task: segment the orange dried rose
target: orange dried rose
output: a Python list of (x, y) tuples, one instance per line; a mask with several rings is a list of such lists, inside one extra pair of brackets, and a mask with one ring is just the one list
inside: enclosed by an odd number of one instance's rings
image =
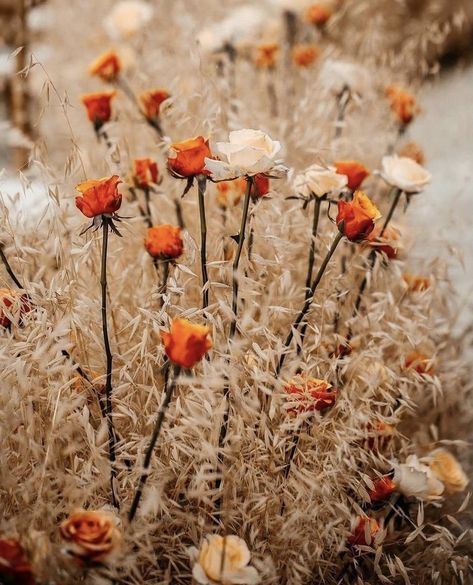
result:
[(201, 136), (197, 137), (173, 144), (170, 147), (171, 153), (168, 159), (168, 166), (171, 172), (181, 177), (190, 177), (208, 173), (204, 170), (205, 164), (205, 158), (210, 158), (211, 154), (209, 146), (209, 141)]
[(385, 476), (375, 480), (373, 483), (373, 489), (369, 490), (369, 495), (371, 503), (376, 503), (381, 502), (387, 500), (396, 489), (396, 485), (393, 481), (391, 477)]
[(407, 286), (409, 291), (414, 292), (421, 292), (427, 290), (431, 285), (431, 281), (429, 277), (426, 277), (409, 273), (405, 273), (403, 276), (403, 279)]
[(360, 162), (353, 160), (349, 160), (345, 161), (339, 161), (335, 163), (336, 172), (341, 175), (345, 175), (348, 180), (347, 187), (353, 191), (357, 190), (370, 173), (368, 169)]
[(143, 112), (146, 118), (150, 120), (154, 120), (159, 117), (161, 104), (170, 97), (169, 92), (164, 89), (159, 88), (155, 89), (151, 89), (144, 92), (138, 97), (143, 107)]
[(381, 217), (379, 210), (362, 191), (355, 191), (352, 202), (338, 201), (338, 214), (336, 220), (337, 225), (342, 234), (351, 241), (356, 242), (364, 240), (373, 230), (375, 226), (375, 221)]
[(165, 260), (178, 258), (183, 252), (183, 242), (181, 234), (181, 228), (173, 225), (163, 224), (164, 225), (155, 226), (148, 229), (144, 245), (149, 254), (154, 258)]
[(388, 85), (385, 90), (385, 94), (389, 101), (391, 109), (400, 122), (405, 125), (409, 124), (413, 119), (418, 110), (417, 104), (415, 96), (402, 88), (394, 85)]
[(90, 66), (89, 71), (90, 75), (99, 77), (106, 82), (113, 82), (117, 80), (121, 70), (121, 61), (115, 51), (111, 50), (99, 56)]
[(335, 404), (337, 397), (337, 391), (333, 389), (331, 384), (324, 380), (312, 378), (306, 380), (303, 376), (299, 376), (283, 387), (288, 396), (288, 411), (293, 414), (302, 412), (321, 411), (331, 407)]
[(118, 185), (121, 181), (117, 175), (96, 180), (90, 179), (77, 185), (76, 190), (82, 193), (82, 196), (77, 196), (75, 202), (77, 207), (86, 217), (91, 218), (100, 215), (111, 215), (120, 209), (122, 197), (118, 190)]
[(399, 238), (399, 233), (395, 228), (391, 227), (386, 228), (382, 237), (380, 237), (381, 227), (376, 226), (374, 230), (370, 233), (366, 239), (367, 244), (378, 252), (382, 252), (391, 260), (397, 257), (399, 248), (395, 244)]
[(184, 319), (173, 319), (171, 323), (171, 327), (169, 332), (161, 332), (161, 337), (164, 344), (166, 355), (172, 362), (182, 367), (189, 369), (199, 362), (206, 353), (212, 346), (212, 342), (209, 336), (209, 330), (207, 326), (202, 326), (194, 324)]
[(421, 147), (415, 142), (412, 141), (405, 144), (399, 151), (399, 156), (403, 157), (410, 158), (422, 166), (425, 164), (425, 156), (423, 151)]
[(257, 67), (264, 68), (273, 68), (276, 64), (277, 58), (277, 54), (279, 50), (279, 45), (276, 43), (265, 43), (256, 47), (255, 63)]
[(105, 562), (117, 553), (121, 540), (121, 536), (116, 524), (114, 517), (109, 513), (102, 511), (93, 511), (79, 510), (74, 512), (65, 520), (60, 524), (60, 532), (62, 537), (67, 543), (67, 552), (79, 562), (85, 564), (90, 563)]
[(18, 310), (20, 317), (31, 310), (32, 308), (27, 295), (23, 294), (11, 289), (5, 288), (0, 288), (0, 326), (6, 328), (10, 327), (11, 323), (11, 319), (6, 313), (4, 309), (7, 309), (16, 314), (16, 307), (19, 306)]
[(94, 125), (98, 129), (104, 124), (110, 120), (112, 112), (111, 103), (116, 95), (115, 89), (110, 91), (100, 92), (82, 95), (81, 100), (87, 111), (88, 118)]
[(217, 183), (217, 203), (223, 210), (231, 206), (237, 206), (240, 202), (246, 191), (247, 182), (244, 176), (236, 179), (228, 181), (222, 181)]
[(292, 51), (292, 58), (295, 65), (301, 67), (308, 67), (314, 63), (318, 57), (320, 53), (319, 49), (316, 45), (312, 44), (299, 44), (294, 47)]
[(135, 159), (133, 162), (133, 180), (137, 187), (144, 189), (148, 189), (153, 183), (157, 183), (158, 177), (158, 167), (156, 162), (149, 158), (145, 158), (143, 159)]
[(332, 11), (329, 6), (322, 2), (318, 2), (308, 7), (306, 11), (305, 16), (306, 21), (313, 25), (321, 27), (326, 24), (332, 15)]
[(367, 517), (360, 517), (354, 530), (348, 539), (348, 543), (352, 546), (361, 545), (365, 545), (372, 546), (375, 536), (380, 532), (380, 526), (376, 519)]
[(30, 563), (27, 558), (26, 553), (23, 547), (17, 540), (9, 538), (0, 538), (0, 582), (11, 583), (15, 585), (34, 585), (35, 581)]
[(405, 365), (406, 369), (414, 369), (417, 373), (422, 374), (433, 374), (433, 369), (432, 364), (430, 359), (423, 354), (417, 351), (412, 351), (405, 359)]

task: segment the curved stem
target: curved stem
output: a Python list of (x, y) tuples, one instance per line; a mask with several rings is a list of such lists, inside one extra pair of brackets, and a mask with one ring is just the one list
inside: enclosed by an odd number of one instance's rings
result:
[(24, 289), (24, 288), (12, 269), (4, 252), (4, 248), (3, 245), (0, 245), (0, 256), (3, 263), (7, 272), (15, 284), (19, 289)]
[(197, 179), (198, 185), (198, 198), (200, 222), (201, 245), (200, 249), (202, 284), (203, 289), (202, 298), (202, 305), (203, 309), (207, 309), (209, 302), (209, 297), (207, 263), (206, 257), (207, 237), (207, 229), (205, 207), (205, 198), (204, 200), (207, 178), (203, 175), (199, 175)]

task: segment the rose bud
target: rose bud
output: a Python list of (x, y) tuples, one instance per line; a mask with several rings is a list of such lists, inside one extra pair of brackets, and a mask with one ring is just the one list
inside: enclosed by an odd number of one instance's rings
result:
[(352, 533), (348, 538), (348, 542), (351, 546), (362, 545), (372, 546), (375, 536), (380, 532), (380, 526), (376, 519), (365, 517), (360, 517)]
[(106, 123), (110, 121), (112, 112), (111, 103), (116, 95), (116, 91), (112, 90), (110, 91), (100, 92), (82, 95), (81, 100), (86, 109), (89, 120), (94, 124), (94, 128), (98, 130)]
[(223, 210), (231, 206), (237, 206), (240, 202), (245, 193), (247, 185), (247, 181), (243, 176), (236, 179), (228, 181), (222, 181), (217, 183), (217, 203)]
[(113, 215), (121, 206), (122, 197), (118, 190), (118, 185), (121, 181), (117, 175), (96, 180), (91, 179), (77, 185), (76, 189), (83, 194), (75, 198), (75, 202), (78, 209), (88, 218), (93, 218), (99, 215)]
[(307, 8), (305, 15), (306, 21), (316, 26), (321, 27), (325, 25), (328, 21), (332, 15), (332, 11), (328, 5), (322, 2), (319, 2), (314, 4)]
[(10, 583), (16, 585), (34, 585), (35, 581), (30, 564), (26, 556), (25, 551), (20, 543), (16, 539), (0, 538), (0, 582), (6, 584)]
[(320, 53), (319, 49), (316, 45), (310, 44), (299, 44), (294, 47), (292, 51), (292, 58), (295, 65), (301, 67), (308, 67), (314, 63), (318, 57)]
[(433, 373), (433, 369), (431, 360), (418, 351), (412, 351), (405, 359), (405, 369), (415, 369), (416, 372), (420, 374), (429, 374), (429, 375)]
[(277, 58), (277, 54), (279, 50), (279, 47), (277, 43), (266, 43), (260, 45), (256, 47), (255, 63), (257, 67), (271, 69), (276, 65)]
[(373, 483), (373, 489), (369, 491), (369, 495), (371, 503), (376, 503), (386, 501), (396, 489), (396, 486), (391, 477), (385, 476), (375, 480)]
[(265, 196), (269, 193), (270, 189), (270, 182), (268, 178), (263, 174), (256, 174), (254, 177), (254, 187), (252, 192), (252, 196), (254, 200)]
[(375, 226), (375, 221), (381, 217), (379, 210), (362, 191), (355, 191), (352, 202), (338, 201), (338, 214), (336, 220), (337, 226), (343, 235), (353, 242), (358, 242), (364, 240), (373, 230)]
[(336, 173), (347, 176), (348, 181), (347, 185), (350, 190), (354, 191), (358, 189), (366, 178), (369, 176), (370, 172), (363, 164), (353, 160), (346, 161), (335, 162)]
[(294, 414), (303, 412), (322, 411), (333, 406), (337, 398), (337, 391), (332, 389), (331, 384), (324, 380), (312, 378), (305, 380), (303, 376), (299, 376), (284, 387), (284, 390), (288, 396), (288, 412)]
[(418, 110), (415, 96), (395, 85), (391, 85), (385, 88), (385, 94), (389, 101), (391, 109), (402, 124), (405, 125), (409, 124), (413, 119)]
[(11, 325), (11, 319), (6, 313), (5, 309), (8, 309), (9, 312), (13, 314), (19, 314), (20, 318), (26, 313), (32, 310), (32, 308), (27, 295), (23, 294), (11, 289), (4, 288), (0, 288), (0, 326), (8, 329)]
[(109, 82), (113, 82), (117, 80), (121, 70), (121, 62), (117, 54), (112, 49), (99, 57), (90, 65), (89, 70), (90, 75), (99, 77), (104, 81)]
[(154, 258), (162, 260), (168, 260), (175, 259), (182, 255), (183, 251), (183, 242), (180, 227), (164, 224), (163, 225), (155, 226), (148, 229), (144, 244), (146, 249), (150, 255)]
[(170, 146), (171, 152), (168, 159), (168, 167), (171, 173), (183, 178), (191, 177), (208, 172), (204, 170), (206, 158), (210, 158), (211, 154), (208, 141), (201, 136), (196, 137), (179, 143), (175, 143)]
[(425, 277), (408, 273), (403, 274), (403, 279), (407, 286), (409, 292), (421, 292), (427, 290), (431, 285), (431, 281), (429, 277)]
[(148, 158), (136, 159), (133, 162), (133, 181), (138, 188), (145, 189), (149, 189), (151, 185), (157, 183), (158, 177), (158, 167), (156, 162)]
[(380, 236), (381, 228), (377, 225), (374, 230), (370, 233), (366, 239), (366, 243), (377, 252), (381, 252), (385, 254), (390, 261), (397, 257), (399, 248), (394, 244), (399, 238), (399, 232), (395, 229), (391, 227), (387, 227), (382, 238)]
[(171, 96), (166, 89), (151, 89), (146, 91), (139, 96), (139, 99), (143, 107), (143, 113), (145, 117), (149, 120), (155, 120), (159, 117), (161, 104)]
[(184, 319), (173, 319), (171, 323), (171, 327), (169, 332), (161, 332), (161, 338), (164, 344), (166, 355), (172, 362), (184, 368), (189, 369), (202, 359), (202, 358), (212, 346), (212, 342), (209, 336), (209, 330), (207, 326), (202, 326), (194, 324)]
[(115, 518), (110, 513), (103, 511), (95, 511), (77, 510), (60, 524), (60, 533), (66, 544), (66, 552), (77, 560), (80, 564), (97, 563), (103, 563), (109, 561), (118, 551), (121, 541), (121, 535), (117, 527)]
[(423, 151), (421, 147), (415, 142), (412, 141), (407, 143), (400, 149), (398, 153), (400, 157), (410, 158), (418, 164), (422, 166), (425, 164), (425, 156)]

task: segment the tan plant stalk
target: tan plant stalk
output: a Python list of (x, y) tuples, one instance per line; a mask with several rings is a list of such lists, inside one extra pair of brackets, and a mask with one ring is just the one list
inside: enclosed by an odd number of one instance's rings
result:
[(205, 311), (209, 304), (209, 281), (207, 267), (207, 227), (205, 205), (205, 196), (207, 180), (204, 174), (197, 177), (198, 189), (198, 199), (200, 223), (200, 257), (202, 281), (202, 285), (203, 289), (202, 294), (202, 307)]

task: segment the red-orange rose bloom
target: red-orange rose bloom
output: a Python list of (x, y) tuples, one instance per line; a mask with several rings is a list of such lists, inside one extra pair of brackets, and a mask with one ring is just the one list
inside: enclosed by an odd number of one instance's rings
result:
[(294, 46), (292, 53), (292, 57), (294, 64), (300, 67), (308, 67), (314, 63), (318, 57), (320, 53), (319, 49), (316, 45), (310, 44), (303, 44)]
[(211, 153), (208, 140), (204, 139), (202, 136), (200, 136), (181, 142), (170, 145), (171, 154), (168, 159), (168, 166), (171, 171), (181, 177), (192, 177), (204, 173), (205, 162), (205, 158), (211, 158)]
[(373, 483), (373, 489), (369, 491), (370, 502), (374, 503), (381, 502), (387, 500), (396, 489), (396, 486), (392, 479), (388, 476), (384, 476), (375, 480)]
[(392, 110), (400, 122), (405, 125), (409, 124), (413, 119), (418, 110), (416, 99), (414, 95), (399, 87), (394, 85), (386, 87), (385, 93), (390, 103), (391, 110)]
[(155, 226), (148, 229), (144, 244), (147, 251), (153, 258), (162, 259), (174, 259), (183, 254), (183, 242), (181, 234), (181, 228), (166, 224)]
[(259, 45), (256, 49), (255, 64), (261, 68), (272, 68), (276, 65), (277, 55), (279, 48), (278, 43), (266, 43)]
[(141, 102), (143, 108), (143, 112), (146, 118), (151, 120), (155, 119), (159, 117), (161, 104), (171, 96), (166, 89), (150, 89), (141, 94), (139, 98)]
[(337, 396), (337, 391), (332, 389), (331, 384), (324, 380), (312, 378), (306, 380), (301, 376), (295, 379), (285, 386), (284, 390), (288, 395), (288, 401), (290, 404), (288, 409), (289, 413), (317, 411), (321, 411), (331, 407), (335, 404)]
[(117, 54), (112, 50), (110, 50), (100, 56), (90, 65), (89, 70), (90, 75), (100, 77), (103, 81), (111, 82), (116, 81), (121, 71), (121, 62)]
[(89, 120), (98, 128), (110, 120), (112, 112), (111, 102), (116, 95), (116, 91), (112, 90), (110, 91), (100, 92), (82, 95), (81, 100), (86, 108)]
[[(5, 288), (0, 288), (0, 327), (8, 328), (11, 324), (11, 320), (4, 310), (4, 309), (9, 309), (16, 314), (15, 308), (19, 303), (19, 312), (20, 316), (32, 310), (32, 308), (27, 296), (27, 295), (18, 293), (17, 291)], [(14, 307), (13, 310), (10, 308)]]
[(408, 369), (414, 369), (417, 373), (422, 374), (433, 374), (433, 368), (430, 360), (426, 356), (421, 353), (417, 351), (412, 351), (405, 359), (405, 367)]
[(261, 174), (254, 175), (254, 182), (253, 197), (258, 198), (263, 197), (269, 193), (270, 189), (270, 181), (265, 175)]
[(6, 584), (10, 583), (16, 585), (34, 585), (35, 581), (30, 564), (26, 556), (26, 554), (21, 544), (15, 539), (0, 538), (0, 581)]
[(86, 217), (91, 218), (101, 215), (111, 215), (120, 209), (122, 197), (118, 190), (118, 185), (121, 181), (116, 174), (108, 178), (104, 178), (97, 180), (89, 180), (79, 184), (76, 188), (83, 195), (76, 197), (75, 202), (77, 207)]
[(353, 546), (358, 545), (366, 545), (371, 546), (373, 545), (373, 541), (376, 535), (380, 530), (380, 526), (376, 519), (365, 517), (360, 517), (358, 522), (353, 532), (348, 539), (348, 543)]
[(148, 158), (142, 159), (135, 159), (133, 163), (133, 180), (138, 187), (142, 189), (148, 189), (153, 183), (157, 183), (158, 177), (158, 167), (156, 162)]
[(381, 215), (378, 209), (362, 191), (356, 191), (351, 202), (338, 201), (338, 214), (336, 220), (337, 225), (339, 229), (348, 240), (355, 242), (362, 241), (372, 232), (375, 226), (375, 222)]
[(212, 342), (209, 336), (209, 330), (207, 326), (196, 325), (184, 319), (174, 319), (171, 323), (171, 327), (169, 332), (161, 332), (161, 337), (164, 344), (166, 355), (172, 362), (184, 368), (189, 369), (199, 362), (206, 353), (212, 346)]
[(368, 169), (362, 164), (357, 161), (351, 160), (346, 161), (335, 162), (336, 172), (341, 175), (345, 175), (348, 179), (347, 187), (353, 191), (357, 190), (370, 173)]
[(306, 20), (310, 23), (317, 26), (322, 26), (326, 24), (332, 15), (332, 11), (328, 6), (323, 3), (315, 3), (307, 9), (305, 16)]

